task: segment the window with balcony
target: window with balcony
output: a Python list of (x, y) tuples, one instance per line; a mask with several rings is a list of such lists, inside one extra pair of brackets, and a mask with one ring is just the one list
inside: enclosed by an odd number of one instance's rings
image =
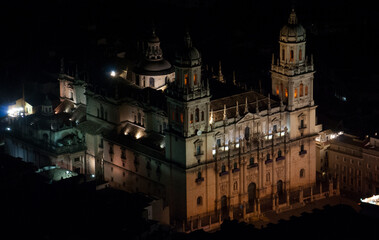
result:
[(219, 175), (222, 176), (228, 174), (228, 171), (226, 171), (226, 166), (223, 164), (221, 168), (221, 171)]
[(240, 168), (239, 170), (238, 165), (236, 161), (233, 166), (232, 172), (234, 172), (232, 173), (240, 171)]
[(200, 182), (204, 181), (204, 177), (202, 177), (202, 174), (200, 170), (197, 174), (197, 177), (195, 181), (197, 182), (195, 183), (202, 183)]
[(300, 150), (299, 155), (303, 155), (307, 153), (307, 152), (304, 148), (304, 147), (303, 143), (300, 147)]

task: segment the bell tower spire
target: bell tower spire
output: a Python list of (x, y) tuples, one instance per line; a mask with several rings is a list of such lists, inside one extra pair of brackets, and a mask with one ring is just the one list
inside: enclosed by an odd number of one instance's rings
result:
[(306, 32), (302, 25), (299, 22), (295, 11), (293, 8), (289, 15), (288, 22), (280, 31), (279, 40), (280, 47), (279, 54), (279, 63), (275, 64), (272, 60), (271, 70), (272, 84), (272, 94), (277, 96), (282, 99), (287, 106), (288, 110), (294, 110), (309, 105), (314, 106), (313, 95), (313, 79), (314, 72), (313, 61), (309, 63), (306, 56)]

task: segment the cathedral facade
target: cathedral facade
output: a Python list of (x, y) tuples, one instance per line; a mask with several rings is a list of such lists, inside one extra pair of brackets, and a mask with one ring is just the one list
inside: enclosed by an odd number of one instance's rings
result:
[[(315, 140), (322, 127), (316, 123), (316, 106), (313, 99), (313, 86), (314, 72), (313, 59), (306, 54), (306, 31), (298, 22), (296, 15), (292, 10), (287, 24), (281, 29), (279, 39), (280, 49), (277, 60), (274, 54), (271, 67), (272, 91), (267, 96), (256, 92), (240, 89), (237, 94), (228, 94), (228, 86), (224, 80), (210, 79), (202, 75), (202, 57), (187, 31), (181, 48), (177, 50), (173, 64), (164, 59), (159, 39), (154, 32), (149, 39), (143, 58), (133, 71), (131, 79), (126, 76), (109, 76), (100, 88), (61, 74), (60, 79), (61, 109), (69, 108), (84, 109), (86, 120), (77, 122), (74, 128), (84, 136), (86, 145), (85, 156), (85, 173), (93, 175), (99, 180), (105, 181), (112, 187), (132, 192), (140, 192), (163, 200), (165, 212), (168, 217), (165, 221), (185, 231), (201, 228), (208, 229), (219, 227), (222, 221), (229, 218), (247, 220), (268, 211), (285, 211), (323, 196), (323, 192), (316, 184), (316, 153)], [(221, 97), (211, 94), (217, 83), (225, 93)]]
[[(271, 68), (272, 84), (272, 92), (266, 96), (254, 91), (247, 91), (215, 99), (211, 94), (213, 83), (201, 76), (202, 72), (202, 58), (200, 52), (195, 48), (189, 33), (184, 38), (183, 47), (177, 51), (173, 65), (175, 69), (175, 81), (168, 81), (165, 91), (141, 104), (146, 122), (152, 122), (150, 126), (136, 127), (133, 118), (121, 126), (121, 132), (104, 137), (104, 177), (111, 185), (130, 191), (139, 191), (163, 198), (170, 210), (170, 223), (182, 226), (184, 230), (190, 230), (219, 223), (226, 218), (238, 219), (258, 216), (263, 212), (271, 210), (281, 212), (314, 199), (316, 193), (323, 193), (316, 186), (316, 154), (315, 139), (322, 127), (316, 123), (316, 106), (313, 99), (313, 84), (314, 72), (313, 59), (306, 56), (306, 32), (298, 22), (294, 10), (290, 15), (288, 22), (281, 30), (279, 40), (280, 50), (276, 64), (274, 56)], [(162, 112), (162, 119), (153, 118), (150, 105), (152, 101), (165, 101), (166, 107), (156, 109)], [(157, 131), (150, 127), (160, 125), (162, 121), (166, 124)]]

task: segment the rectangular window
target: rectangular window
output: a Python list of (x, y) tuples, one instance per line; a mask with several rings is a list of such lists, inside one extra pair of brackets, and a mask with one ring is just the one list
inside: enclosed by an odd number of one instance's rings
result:
[(125, 160), (126, 158), (126, 149), (125, 148), (121, 148), (121, 158)]
[(196, 155), (200, 155), (201, 153), (201, 147), (202, 146), (198, 145), (196, 147)]
[(217, 139), (217, 147), (221, 147), (221, 139)]

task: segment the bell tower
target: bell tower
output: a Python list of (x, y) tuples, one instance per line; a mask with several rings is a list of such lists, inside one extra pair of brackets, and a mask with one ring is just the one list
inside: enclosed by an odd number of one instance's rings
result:
[(302, 25), (298, 23), (298, 19), (293, 8), (287, 24), (281, 28), (279, 39), (279, 45), (280, 45), (278, 57), (275, 63), (275, 56), (273, 55), (271, 68), (272, 84), (272, 94), (280, 97), (287, 105), (287, 109), (291, 111), (307, 106), (314, 106), (313, 93), (313, 83), (314, 75), (313, 56), (309, 59), (306, 54), (306, 32)]
[(195, 178), (202, 180), (206, 170), (204, 166), (208, 159), (212, 159), (213, 135), (209, 122), (210, 110), (210, 96), (209, 84), (202, 79), (201, 74), (201, 66), (202, 60), (199, 51), (193, 46), (191, 37), (187, 31), (184, 40), (184, 45), (176, 54), (174, 65), (176, 77), (174, 82), (169, 84), (166, 90), (167, 101), (168, 127), (165, 133), (165, 155), (168, 162), (172, 163), (173, 167), (170, 191), (171, 201), (170, 214), (185, 219), (190, 215), (193, 210), (194, 196), (199, 194), (204, 197), (206, 193), (206, 184), (199, 185), (195, 192), (193, 185), (196, 185)]
[(192, 46), (192, 41), (188, 31), (184, 39), (185, 41), (184, 47), (176, 53), (175, 70), (176, 79), (174, 83), (170, 84), (166, 92), (168, 101), (168, 121), (170, 130), (179, 136), (187, 138), (210, 130), (209, 120), (210, 104), (210, 97), (209, 84), (204, 82), (201, 76), (201, 56), (198, 50)]

